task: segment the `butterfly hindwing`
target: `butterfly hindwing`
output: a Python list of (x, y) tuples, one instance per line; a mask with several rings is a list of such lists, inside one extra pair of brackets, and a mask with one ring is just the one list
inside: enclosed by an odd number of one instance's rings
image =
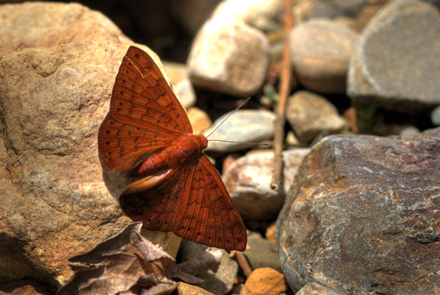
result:
[(173, 170), (170, 172), (169, 176), (158, 183), (154, 186), (143, 191), (131, 194), (125, 194), (121, 195), (119, 200), (121, 207), (126, 214), (128, 216), (135, 221), (142, 221), (145, 229), (164, 231), (172, 231), (175, 214), (182, 198), (185, 182), (185, 176), (192, 173), (196, 166), (191, 166)]
[(243, 251), (246, 245), (246, 232), (245, 227), (239, 214), (236, 210), (216, 169), (205, 155), (202, 155), (201, 160), (195, 169), (192, 177), (188, 178), (184, 187), (183, 193), (173, 224), (173, 231), (178, 235), (193, 241), (215, 247)]
[(217, 171), (204, 154), (201, 161), (197, 165), (179, 169), (173, 172), (170, 176), (153, 187), (141, 192), (120, 196), (120, 203), (121, 207), (127, 215), (135, 221), (143, 221), (145, 229), (165, 231), (172, 231), (178, 235), (189, 240), (211, 246), (226, 249), (244, 251), (246, 244), (246, 230), (239, 214), (234, 207)]

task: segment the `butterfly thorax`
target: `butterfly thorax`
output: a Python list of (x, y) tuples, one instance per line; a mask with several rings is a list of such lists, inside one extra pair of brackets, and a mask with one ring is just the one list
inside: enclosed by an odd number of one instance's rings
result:
[(178, 167), (184, 165), (193, 164), (201, 159), (202, 152), (207, 146), (208, 141), (204, 135), (195, 135), (190, 133), (186, 133), (175, 140), (172, 144), (156, 154), (148, 158), (138, 169), (138, 173), (144, 175), (142, 176), (152, 175), (165, 170)]

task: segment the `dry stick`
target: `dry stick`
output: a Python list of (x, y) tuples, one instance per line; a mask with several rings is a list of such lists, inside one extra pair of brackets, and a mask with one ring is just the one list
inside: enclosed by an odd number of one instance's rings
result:
[(237, 262), (243, 271), (244, 275), (247, 277), (252, 273), (252, 270), (243, 253), (236, 251), (235, 253)]
[(287, 97), (289, 93), (291, 81), (291, 71), (289, 51), (289, 47), (288, 34), (292, 26), (291, 0), (285, 0), (285, 18), (284, 31), (283, 58), (281, 67), (279, 99), (276, 110), (276, 115), (274, 139), (274, 169), (271, 184), (271, 188), (276, 191), (280, 189), (283, 165), (282, 153), (284, 141), (285, 112)]

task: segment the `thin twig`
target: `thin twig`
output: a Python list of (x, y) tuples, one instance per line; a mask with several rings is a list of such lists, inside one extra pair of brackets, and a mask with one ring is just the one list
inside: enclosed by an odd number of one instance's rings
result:
[(237, 262), (243, 271), (244, 274), (247, 278), (252, 272), (252, 270), (243, 253), (236, 251), (236, 254), (235, 252)]
[(274, 139), (274, 169), (272, 177), (271, 188), (276, 191), (280, 190), (283, 167), (282, 150), (283, 150), (284, 140), (285, 111), (287, 98), (290, 92), (291, 78), (291, 71), (288, 35), (292, 27), (291, 0), (285, 0), (285, 16), (283, 53), (280, 77), (280, 83), (279, 100), (276, 109), (276, 117)]

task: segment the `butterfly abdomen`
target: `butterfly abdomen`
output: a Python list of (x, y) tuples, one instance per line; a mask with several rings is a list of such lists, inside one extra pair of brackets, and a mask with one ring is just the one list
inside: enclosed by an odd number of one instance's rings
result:
[(152, 175), (164, 170), (181, 166), (187, 164), (193, 164), (199, 161), (202, 155), (202, 151), (207, 145), (207, 139), (202, 135), (195, 135), (187, 133), (177, 139), (173, 144), (145, 160), (138, 169), (138, 173), (144, 176)]

